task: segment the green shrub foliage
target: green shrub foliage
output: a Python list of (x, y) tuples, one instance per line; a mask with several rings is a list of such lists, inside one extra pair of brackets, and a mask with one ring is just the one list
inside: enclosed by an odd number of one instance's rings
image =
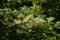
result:
[(60, 40), (60, 0), (0, 0), (0, 40)]

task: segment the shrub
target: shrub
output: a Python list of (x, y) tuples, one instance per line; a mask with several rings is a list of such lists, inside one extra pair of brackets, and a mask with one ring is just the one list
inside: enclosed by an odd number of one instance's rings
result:
[(59, 4), (60, 0), (22, 0), (24, 1), (20, 0), (2, 0), (0, 3), (0, 40), (60, 40), (60, 30), (59, 32), (60, 28), (60, 16), (59, 18), (60, 15), (59, 13), (60, 7), (59, 5), (60, 3)]

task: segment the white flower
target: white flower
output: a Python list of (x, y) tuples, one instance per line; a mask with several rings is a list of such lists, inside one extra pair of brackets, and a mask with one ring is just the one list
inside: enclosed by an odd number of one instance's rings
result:
[(34, 18), (33, 22), (34, 21), (36, 23), (42, 23), (47, 22), (45, 20), (38, 18)]
[(28, 15), (28, 16), (24, 18), (22, 22), (28, 22), (29, 20), (33, 20), (33, 15)]
[(21, 20), (17, 19), (19, 20), (15, 19), (14, 22), (16, 24), (20, 24), (21, 22)]

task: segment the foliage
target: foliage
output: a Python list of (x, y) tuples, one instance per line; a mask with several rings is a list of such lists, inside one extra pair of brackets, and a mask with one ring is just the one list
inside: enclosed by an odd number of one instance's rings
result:
[(0, 40), (60, 40), (60, 13), (59, 15), (60, 11), (60, 0), (1, 0), (0, 5)]

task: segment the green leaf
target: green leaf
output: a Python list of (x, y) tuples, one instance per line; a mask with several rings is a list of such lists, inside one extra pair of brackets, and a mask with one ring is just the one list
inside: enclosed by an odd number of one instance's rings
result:
[(49, 30), (52, 30), (53, 28), (54, 27), (49, 27)]
[(33, 30), (31, 29), (27, 31), (31, 32)]
[(46, 19), (48, 20), (46, 21), (50, 22), (54, 20), (56, 18), (52, 17), (50, 17)]

